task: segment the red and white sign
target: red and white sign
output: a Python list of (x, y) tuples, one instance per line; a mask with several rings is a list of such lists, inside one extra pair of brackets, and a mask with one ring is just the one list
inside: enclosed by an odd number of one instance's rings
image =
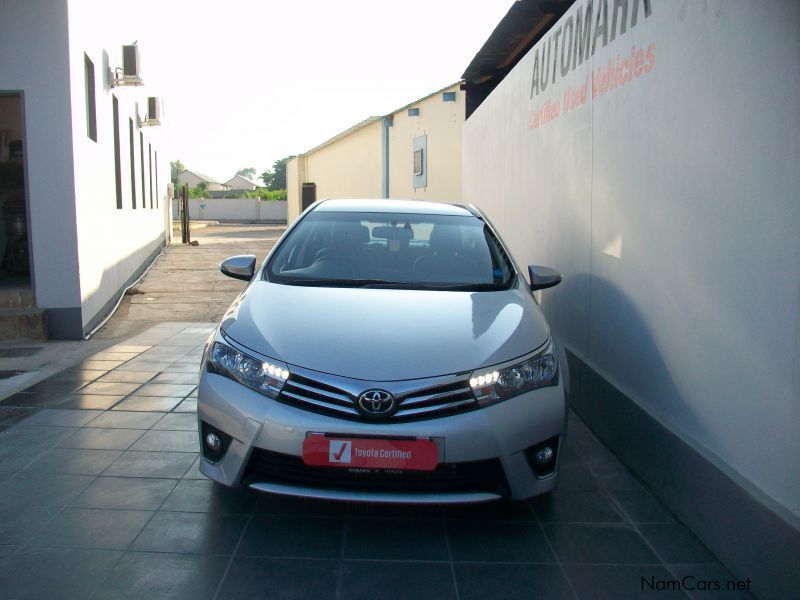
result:
[(433, 441), (425, 439), (411, 440), (401, 440), (362, 438), (335, 438), (322, 435), (309, 435), (303, 442), (303, 461), (305, 465), (362, 468), (433, 471), (438, 463), (438, 450)]

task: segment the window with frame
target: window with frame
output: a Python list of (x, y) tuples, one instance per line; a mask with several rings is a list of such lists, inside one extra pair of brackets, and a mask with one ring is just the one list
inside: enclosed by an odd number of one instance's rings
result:
[(84, 54), (85, 95), (86, 97), (86, 112), (87, 136), (93, 141), (97, 142), (96, 98), (95, 81), (95, 72), (93, 62), (89, 59), (88, 55)]

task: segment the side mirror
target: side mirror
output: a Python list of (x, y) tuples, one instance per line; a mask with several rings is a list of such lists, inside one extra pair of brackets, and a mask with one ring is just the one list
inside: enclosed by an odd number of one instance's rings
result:
[(562, 275), (552, 268), (544, 266), (529, 265), (528, 269), (530, 280), (530, 287), (532, 291), (554, 287), (562, 281)]
[(225, 275), (239, 280), (250, 281), (253, 277), (255, 272), (256, 260), (256, 255), (240, 255), (231, 257), (222, 262), (220, 266), (220, 271)]

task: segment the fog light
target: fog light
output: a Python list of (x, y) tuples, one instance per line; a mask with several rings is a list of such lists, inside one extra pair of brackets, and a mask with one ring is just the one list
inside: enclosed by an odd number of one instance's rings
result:
[(545, 465), (551, 461), (554, 455), (554, 452), (552, 448), (547, 445), (536, 452), (535, 457), (537, 463), (541, 465)]
[(211, 432), (205, 436), (205, 443), (209, 450), (215, 453), (222, 449), (222, 441), (219, 435), (215, 433)]

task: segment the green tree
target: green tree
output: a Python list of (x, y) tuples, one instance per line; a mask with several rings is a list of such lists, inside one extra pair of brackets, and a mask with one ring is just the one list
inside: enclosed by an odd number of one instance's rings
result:
[(185, 170), (185, 166), (183, 164), (179, 159), (174, 161), (170, 161), (171, 171), (171, 180), (174, 185), (178, 186), (178, 174), (184, 170)]
[(256, 173), (256, 169), (252, 167), (247, 167), (249, 168), (244, 168), (239, 170), (236, 174), (251, 180), (255, 177)]
[(286, 164), (292, 156), (290, 156), (275, 161), (271, 169), (261, 174), (259, 178), (263, 181), (268, 190), (273, 191), (279, 190), (287, 188)]

